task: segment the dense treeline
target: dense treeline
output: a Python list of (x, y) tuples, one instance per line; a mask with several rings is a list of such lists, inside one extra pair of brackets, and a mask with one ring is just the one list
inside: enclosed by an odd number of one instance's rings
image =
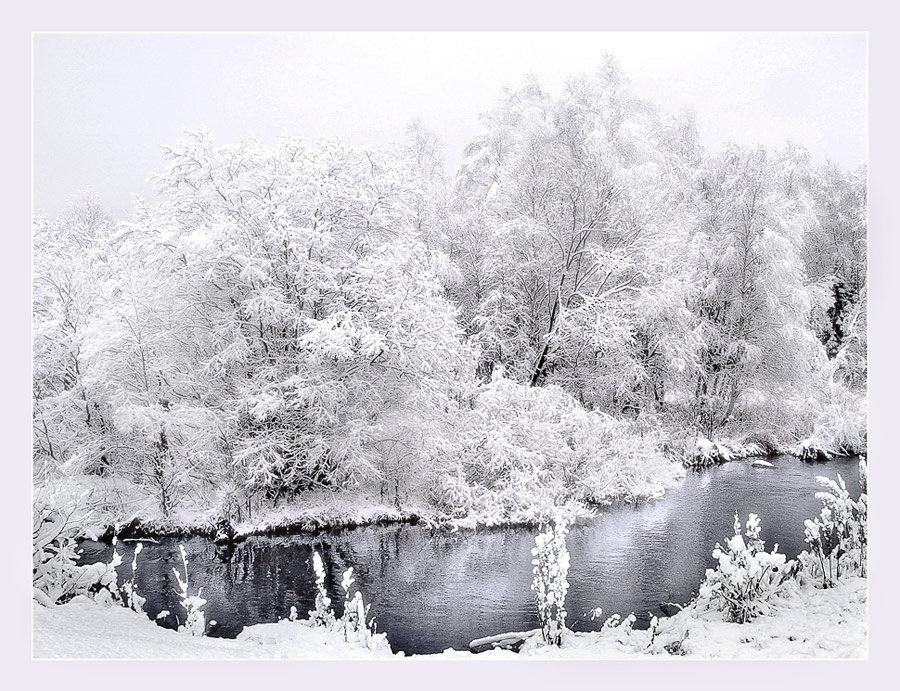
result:
[(670, 455), (695, 452), (697, 439), (760, 445), (770, 449), (851, 452), (866, 448), (866, 170), (812, 164), (805, 149), (727, 146), (715, 156), (702, 148), (691, 116), (672, 117), (636, 94), (611, 60), (592, 77), (571, 79), (562, 95), (554, 98), (533, 81), (504, 95), (486, 115), (455, 176), (446, 176), (439, 140), (418, 122), (399, 145), (359, 147), (333, 138), (304, 141), (284, 135), (273, 148), (254, 138), (219, 146), (202, 127), (164, 150), (166, 170), (152, 179), (159, 203), (136, 200), (131, 218), (114, 224), (90, 194), (77, 200), (56, 220), (39, 214), (34, 220), (34, 464), (40, 478), (90, 476), (114, 480), (153, 499), (164, 517), (178, 508), (212, 506), (232, 518), (311, 490), (364, 490), (397, 505), (425, 500), (449, 514), (493, 521), (524, 520), (555, 505), (582, 506), (614, 496), (658, 493), (679, 472)]

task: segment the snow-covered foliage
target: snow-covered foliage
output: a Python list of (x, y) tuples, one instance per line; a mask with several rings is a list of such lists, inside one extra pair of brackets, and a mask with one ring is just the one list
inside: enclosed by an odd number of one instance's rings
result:
[(79, 595), (87, 595), (105, 604), (122, 603), (118, 586), (116, 569), (122, 562), (121, 555), (115, 550), (110, 563), (99, 563), (83, 566), (77, 565), (78, 552), (77, 539), (84, 535), (84, 524), (88, 521), (92, 510), (88, 492), (67, 501), (60, 501), (64, 495), (56, 494), (45, 488), (35, 494), (33, 502), (33, 596), (36, 601), (47, 606), (65, 602)]
[(738, 442), (728, 439), (718, 439), (712, 441), (703, 437), (697, 437), (692, 453), (686, 454), (683, 459), (684, 464), (688, 466), (707, 466), (726, 462), (733, 459), (761, 455), (765, 455), (765, 449), (761, 444), (752, 441)]
[(359, 590), (351, 591), (351, 587), (355, 581), (352, 567), (346, 570), (341, 581), (341, 586), (345, 594), (343, 614), (340, 620), (340, 625), (345, 641), (353, 640), (366, 647), (370, 646), (373, 638), (376, 634), (376, 626), (373, 619), (367, 619), (369, 611), (371, 605), (366, 605)]
[[(344, 593), (343, 611), (341, 618), (336, 617), (331, 605), (331, 599), (326, 595), (325, 584), (326, 572), (319, 552), (313, 551), (313, 566), (316, 577), (316, 594), (315, 609), (309, 612), (310, 620), (298, 622), (340, 633), (344, 642), (353, 644), (363, 648), (376, 650), (386, 648), (390, 650), (385, 634), (378, 634), (374, 619), (367, 618), (371, 605), (366, 605), (360, 591), (352, 589), (354, 582), (352, 566), (344, 572), (341, 582), (341, 587)], [(292, 607), (291, 621), (296, 620), (296, 610)]]
[(485, 115), (454, 177), (446, 175), (438, 138), (418, 121), (399, 144), (356, 146), (339, 139), (282, 136), (271, 146), (252, 136), (222, 145), (202, 126), (164, 149), (165, 169), (151, 178), (158, 201), (136, 200), (130, 218), (114, 224), (91, 194), (73, 201), (57, 219), (38, 213), (33, 220), (33, 460), (37, 481), (94, 479), (115, 517), (130, 513), (177, 523), (185, 513), (240, 523), (314, 492), (373, 496), (400, 511), (421, 501), (461, 525), (538, 521), (557, 509), (573, 519), (609, 497), (657, 496), (679, 473), (659, 452), (679, 439), (702, 440), (681, 458), (707, 464), (762, 449), (817, 455), (866, 451), (866, 170), (816, 166), (802, 147), (727, 146), (718, 154), (706, 152), (690, 115), (671, 116), (636, 92), (613, 58), (607, 58), (593, 75), (573, 77), (556, 97), (534, 80), (506, 92)]
[(41, 494), (36, 494), (33, 505), (33, 586), (34, 598), (44, 604), (54, 604), (75, 593), (79, 577), (79, 571), (75, 563), (77, 556), (77, 544), (75, 540), (80, 529), (74, 508), (67, 512), (58, 509), (49, 505)]
[(143, 548), (143, 544), (139, 542), (135, 546), (133, 557), (131, 564), (131, 578), (123, 583), (121, 590), (124, 595), (127, 606), (131, 609), (138, 612), (142, 612), (147, 599), (138, 593), (136, 582), (138, 557)]
[(805, 569), (826, 588), (834, 585), (847, 571), (853, 571), (864, 577), (866, 573), (867, 525), (867, 495), (866, 491), (867, 469), (865, 460), (861, 460), (859, 465), (861, 494), (858, 500), (851, 499), (845, 483), (839, 473), (836, 482), (824, 476), (817, 477), (817, 482), (828, 490), (816, 492), (816, 498), (821, 500), (823, 504), (820, 514), (813, 519), (805, 521), (805, 541), (810, 545), (810, 553), (804, 560)]
[(185, 613), (184, 621), (178, 625), (178, 631), (188, 633), (192, 636), (206, 636), (206, 625), (205, 614), (201, 609), (207, 602), (202, 596), (202, 586), (194, 596), (189, 593), (188, 570), (188, 563), (184, 546), (180, 545), (180, 550), (184, 572), (183, 580), (177, 568), (172, 569), (179, 587), (178, 595)]
[(313, 552), (313, 567), (316, 578), (316, 590), (315, 609), (309, 612), (310, 619), (315, 625), (330, 627), (335, 623), (335, 617), (331, 605), (331, 600), (328, 596), (326, 591), (325, 584), (326, 572), (320, 554), (316, 551)]
[(505, 377), (501, 367), (496, 367), (489, 382), (476, 389), (471, 414), (463, 420), (464, 432), (457, 455), (459, 462), (450, 466), (434, 488), (435, 501), (462, 525), (516, 523), (536, 523), (550, 518), (561, 512), (570, 519), (591, 514), (591, 506), (616, 497), (630, 498), (659, 496), (685, 472), (659, 452), (659, 438), (652, 430), (636, 431), (632, 424), (585, 408), (558, 386), (528, 387)]
[(551, 525), (544, 525), (535, 539), (535, 546), (532, 550), (533, 580), (531, 588), (534, 591), (543, 640), (550, 645), (561, 645), (563, 632), (566, 628), (566, 617), (565, 600), (569, 585), (567, 578), (569, 566), (569, 554), (565, 541), (568, 529), (564, 520), (558, 519)]
[(751, 513), (747, 519), (745, 535), (741, 534), (742, 526), (737, 514), (735, 515), (734, 536), (726, 540), (724, 546), (717, 543), (712, 555), (718, 562), (716, 569), (707, 569), (706, 577), (699, 590), (698, 599), (725, 612), (726, 620), (742, 624), (771, 611), (770, 601), (779, 591), (783, 583), (794, 576), (795, 561), (786, 561), (785, 555), (778, 553), (777, 543), (771, 552), (765, 551), (763, 541), (760, 537), (760, 521), (757, 515)]
[(841, 362), (836, 357), (826, 367), (820, 386), (804, 403), (805, 407), (796, 417), (800, 422), (797, 430), (805, 435), (798, 443), (789, 448), (790, 452), (800, 457), (822, 455), (826, 456), (859, 454), (867, 449), (867, 426), (868, 412), (867, 399), (864, 391), (856, 391), (839, 381), (825, 377), (827, 371), (836, 372)]

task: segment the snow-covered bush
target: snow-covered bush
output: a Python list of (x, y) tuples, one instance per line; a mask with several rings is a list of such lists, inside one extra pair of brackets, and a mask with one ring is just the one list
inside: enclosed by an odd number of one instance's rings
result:
[[(344, 572), (341, 584), (344, 594), (344, 607), (342, 617), (336, 618), (331, 605), (331, 599), (326, 595), (325, 584), (326, 572), (319, 552), (313, 552), (313, 566), (316, 576), (316, 585), (317, 591), (315, 609), (309, 612), (309, 625), (323, 627), (331, 631), (340, 632), (345, 642), (354, 642), (366, 648), (387, 647), (386, 635), (377, 633), (374, 619), (367, 619), (370, 606), (365, 604), (362, 594), (357, 590), (352, 592), (351, 588), (355, 581), (352, 567)], [(293, 607), (291, 620), (297, 618)]]
[(173, 567), (173, 572), (180, 588), (178, 593), (181, 600), (181, 604), (187, 614), (184, 623), (179, 625), (178, 631), (188, 633), (193, 636), (206, 636), (206, 630), (205, 614), (201, 609), (207, 601), (201, 597), (202, 593), (202, 586), (195, 595), (188, 595), (188, 563), (184, 546), (180, 545), (180, 551), (184, 568), (184, 577), (183, 581), (177, 569)]
[(754, 441), (746, 441), (740, 442), (728, 439), (722, 439), (710, 440), (701, 436), (697, 438), (693, 452), (688, 454), (684, 461), (685, 466), (707, 466), (714, 465), (738, 458), (761, 455), (765, 455), (766, 450), (762, 444)]
[(567, 576), (569, 565), (569, 555), (565, 541), (568, 530), (564, 521), (558, 519), (553, 526), (545, 525), (535, 539), (536, 546), (532, 548), (533, 580), (531, 588), (534, 592), (543, 639), (547, 644), (560, 646), (567, 614), (565, 607), (565, 600), (568, 588)]
[(818, 456), (848, 455), (863, 452), (867, 447), (867, 400), (864, 394), (857, 393), (836, 382), (826, 382), (812, 400), (804, 401), (804, 406), (810, 419), (805, 424), (805, 437), (790, 449), (791, 453), (800, 457), (814, 459)]
[(75, 594), (77, 583), (80, 577), (80, 570), (76, 565), (77, 553), (78, 515), (79, 509), (77, 505), (66, 510), (54, 507), (45, 494), (39, 493), (34, 497), (33, 510), (33, 587), (34, 599), (46, 605), (51, 605), (69, 598)]
[(634, 431), (631, 423), (588, 409), (558, 386), (530, 387), (506, 378), (500, 366), (494, 368), (491, 381), (475, 390), (472, 410), (461, 416), (457, 463), (449, 465), (431, 494), (438, 507), (462, 524), (539, 523), (560, 514), (569, 520), (591, 514), (593, 505), (612, 499), (658, 496), (685, 473), (683, 469), (660, 452), (661, 440), (653, 430)]
[(342, 630), (345, 642), (352, 639), (366, 647), (370, 647), (371, 640), (376, 633), (376, 628), (373, 620), (367, 620), (368, 613), (371, 605), (366, 605), (360, 592), (356, 590), (351, 598), (351, 587), (355, 581), (352, 575), (353, 571), (352, 567), (346, 570), (343, 576), (341, 584), (345, 594), (344, 611), (339, 623)]
[(860, 497), (856, 504), (857, 533), (859, 544), (859, 570), (860, 576), (867, 577), (867, 552), (868, 538), (867, 531), (868, 509), (867, 486), (867, 464), (864, 456), (859, 463)]
[(715, 569), (707, 569), (705, 581), (700, 586), (698, 600), (715, 606), (726, 613), (727, 620), (738, 623), (745, 623), (770, 610), (768, 600), (779, 591), (782, 584), (793, 575), (795, 566), (793, 561), (786, 561), (785, 555), (778, 553), (777, 543), (771, 553), (764, 550), (764, 542), (760, 537), (759, 517), (751, 512), (747, 521), (745, 535), (741, 534), (741, 522), (735, 513), (734, 536), (726, 541), (724, 546), (717, 543), (712, 555), (718, 563)]
[(309, 612), (310, 619), (316, 626), (325, 626), (329, 627), (333, 625), (335, 621), (335, 616), (331, 607), (331, 601), (327, 594), (325, 587), (325, 582), (326, 574), (320, 554), (314, 551), (313, 554), (313, 568), (316, 575), (316, 592), (315, 609)]
[(810, 546), (810, 553), (804, 560), (805, 569), (816, 579), (821, 579), (824, 588), (833, 586), (840, 577), (843, 570), (852, 569), (865, 576), (866, 571), (867, 523), (867, 504), (866, 483), (867, 469), (865, 461), (861, 459), (859, 467), (861, 484), (861, 496), (857, 502), (851, 499), (845, 483), (839, 473), (836, 482), (824, 476), (817, 477), (817, 482), (829, 490), (817, 492), (815, 497), (822, 501), (823, 507), (817, 517), (805, 520), (805, 540)]
[(33, 504), (33, 598), (45, 606), (64, 603), (77, 595), (86, 595), (106, 604), (121, 604), (115, 569), (121, 564), (121, 555), (114, 551), (112, 560), (108, 563), (98, 563), (85, 566), (77, 565), (78, 550), (77, 539), (84, 534), (84, 523), (92, 513), (89, 494), (85, 492), (76, 498), (62, 501), (60, 496), (48, 491), (36, 493)]
[(122, 558), (116, 549), (117, 541), (114, 536), (112, 543), (114, 551), (111, 561), (107, 563), (100, 562), (81, 567), (82, 573), (80, 587), (87, 590), (87, 594), (95, 600), (106, 605), (125, 605), (118, 587), (118, 580), (117, 569), (122, 563)]

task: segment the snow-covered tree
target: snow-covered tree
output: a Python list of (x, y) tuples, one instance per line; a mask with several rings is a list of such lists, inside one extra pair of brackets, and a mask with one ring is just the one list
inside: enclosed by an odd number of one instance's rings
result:
[(469, 357), (461, 342), (453, 308), (445, 299), (438, 279), (441, 259), (425, 248), (415, 225), (416, 213), (407, 203), (416, 191), (405, 184), (401, 153), (375, 148), (356, 148), (337, 140), (322, 140), (309, 149), (298, 139), (283, 137), (274, 150), (253, 138), (218, 148), (204, 129), (166, 150), (168, 169), (154, 181), (164, 201), (141, 219), (190, 271), (192, 293), (200, 304), (214, 348), (199, 366), (209, 379), (221, 380), (227, 421), (224, 434), (230, 454), (229, 473), (236, 484), (274, 499), (313, 487), (347, 487), (380, 483), (396, 452), (419, 459), (423, 435), (402, 438), (400, 446), (379, 443), (397, 438), (395, 420), (405, 415), (421, 419), (420, 431), (459, 398), (457, 391), (466, 382)]
[(562, 98), (554, 99), (534, 81), (508, 94), (483, 119), (484, 132), (472, 141), (457, 179), (457, 194), (474, 212), (459, 215), (453, 254), (465, 271), (467, 331), (476, 334), (487, 369), (502, 363), (509, 377), (534, 385), (550, 382), (561, 384), (586, 405), (618, 413), (624, 408), (659, 405), (665, 397), (665, 373), (669, 367), (682, 368), (691, 351), (689, 315), (684, 308), (686, 225), (679, 214), (688, 162), (697, 156), (696, 138), (687, 120), (664, 117), (652, 103), (637, 98), (614, 62), (610, 60), (594, 76), (571, 79)]
[[(823, 354), (810, 327), (810, 311), (821, 295), (807, 281), (801, 256), (804, 234), (815, 221), (809, 199), (800, 188), (787, 182), (795, 169), (793, 161), (762, 148), (729, 146), (719, 157), (708, 159), (700, 176), (701, 204), (697, 230), (693, 240), (700, 288), (693, 303), (703, 343), (694, 402), (696, 425), (708, 437), (735, 418), (772, 410), (771, 403), (804, 395)], [(769, 424), (778, 422), (768, 417)]]
[(35, 217), (33, 225), (33, 389), (34, 451), (37, 470), (47, 462), (55, 469), (67, 468), (72, 472), (103, 473), (110, 462), (111, 451), (105, 441), (108, 423), (86, 378), (88, 367), (83, 349), (97, 307), (101, 284), (109, 274), (107, 264), (107, 241), (113, 225), (93, 193), (86, 193), (70, 202), (58, 219), (52, 219), (42, 214)]

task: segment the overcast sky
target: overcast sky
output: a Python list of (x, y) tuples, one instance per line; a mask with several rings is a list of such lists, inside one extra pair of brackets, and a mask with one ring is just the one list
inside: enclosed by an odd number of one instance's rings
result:
[(686, 106), (695, 110), (703, 144), (716, 151), (724, 140), (780, 146), (788, 138), (809, 148), (816, 162), (828, 157), (847, 169), (866, 157), (866, 39), (864, 34), (620, 33), (480, 33), (318, 34), (37, 34), (34, 38), (33, 108), (34, 207), (56, 214), (76, 191), (93, 188), (114, 218), (128, 215), (132, 192), (149, 198), (148, 174), (163, 167), (158, 146), (179, 139), (183, 130), (205, 123), (221, 144), (253, 132), (269, 143), (282, 131), (310, 137), (337, 134), (355, 142), (399, 140), (406, 124), (418, 116), (443, 138), (450, 167), (457, 165), (463, 143), (478, 132), (478, 114), (490, 108), (505, 85), (518, 86), (530, 72), (552, 93), (559, 94), (568, 75), (593, 71), (607, 51), (615, 55), (640, 96), (654, 100), (672, 113)]

